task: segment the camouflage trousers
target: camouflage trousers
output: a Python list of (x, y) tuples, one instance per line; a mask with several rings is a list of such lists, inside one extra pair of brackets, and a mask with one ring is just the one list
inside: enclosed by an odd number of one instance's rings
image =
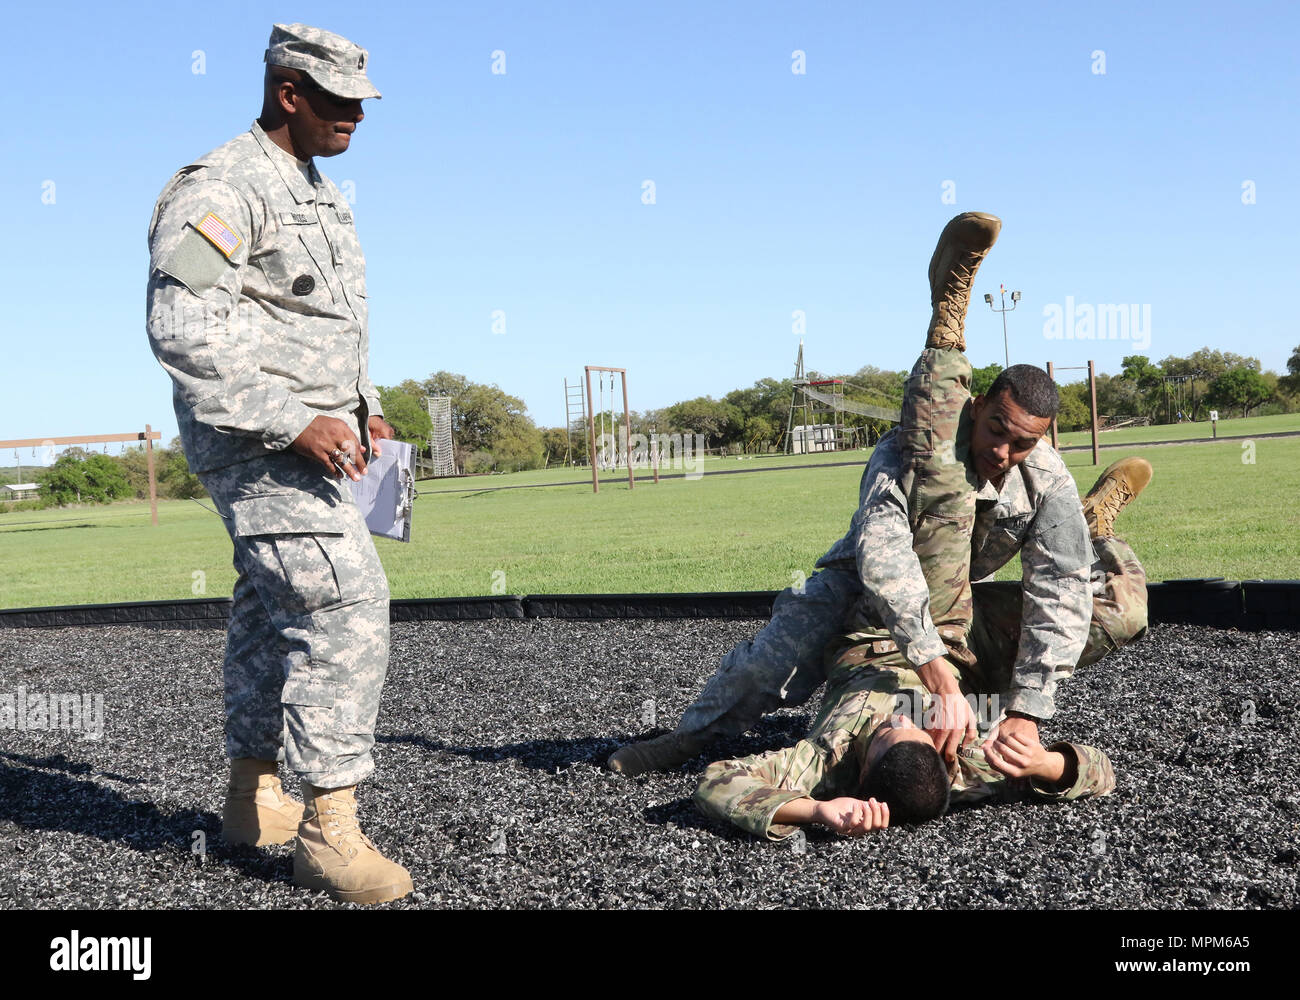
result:
[(284, 451), (200, 474), (232, 537), (237, 572), (224, 663), (227, 752), (231, 758), (284, 759), (295, 773), (320, 788), (353, 786), (373, 771), (374, 728), (388, 661), (389, 595), (386, 577), (365, 524), (347, 487), (298, 454)]
[[(979, 483), (969, 461), (971, 420), (963, 417), (970, 401), (971, 367), (965, 355), (958, 349), (926, 347), (906, 381), (898, 437), (905, 465), (899, 486), (906, 497), (909, 522), (913, 535), (913, 547), (930, 593), (930, 614), (936, 628), (963, 633), (970, 629), (972, 612), (970, 578), (971, 544)], [(860, 609), (870, 621), (869, 609)]]
[[(826, 567), (807, 579), (802, 595), (786, 588), (775, 600), (772, 619), (753, 639), (737, 644), (726, 655), (698, 698), (685, 712), (677, 729), (686, 739), (702, 742), (743, 733), (768, 712), (804, 703), (828, 677), (828, 666), (847, 645), (858, 645), (857, 665), (901, 666), (903, 662), (887, 632), (855, 632), (856, 642), (845, 642), (845, 627), (863, 591), (854, 567)], [(948, 641), (951, 661), (964, 690), (982, 693), (1003, 693), (1008, 689), (1019, 645), (1022, 597), (1021, 585), (993, 583), (974, 587), (972, 626), (965, 644)], [(1089, 638), (1077, 665), (1087, 666), (1142, 635), (1147, 627), (1146, 575), (1131, 547), (1117, 538), (1094, 539), (1094, 596)]]
[[(941, 636), (964, 636), (970, 629), (972, 616), (970, 566), (979, 482), (970, 461), (971, 420), (969, 416), (971, 366), (962, 352), (955, 349), (926, 348), (907, 379), (897, 439), (901, 462), (897, 489), (905, 501), (912, 542), (911, 546), (928, 591), (928, 614)], [(851, 631), (881, 625), (877, 595), (864, 595), (846, 627)], [(895, 558), (906, 559), (906, 552), (896, 552)], [(889, 546), (898, 544), (891, 539), (882, 544)], [(858, 544), (871, 542), (865, 535)]]

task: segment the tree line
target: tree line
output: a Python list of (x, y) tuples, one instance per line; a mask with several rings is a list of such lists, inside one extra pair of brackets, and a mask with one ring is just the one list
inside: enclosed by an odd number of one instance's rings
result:
[[(461, 374), (439, 371), (422, 380), (408, 379), (393, 387), (379, 387), (385, 415), (401, 439), (416, 445), (426, 455), (432, 426), (425, 402), (426, 396), (450, 396), (457, 469), (465, 473), (509, 472), (587, 461), (587, 428), (538, 427), (528, 415), (524, 401), (494, 385), (476, 383)], [(1210, 409), (1241, 416), (1300, 412), (1300, 348), (1294, 348), (1284, 375), (1262, 370), (1260, 359), (1204, 348), (1185, 357), (1169, 356), (1157, 363), (1142, 355), (1125, 356), (1119, 373), (1096, 375), (1098, 414), (1108, 418), (1135, 418), (1155, 423), (1207, 420)], [(784, 450), (795, 380), (763, 378), (746, 388), (735, 388), (721, 397), (703, 396), (629, 414), (630, 434), (703, 434), (709, 449), (731, 454), (763, 454)], [(148, 498), (147, 456), (142, 445), (112, 457), (76, 447), (65, 449), (54, 463), (33, 475), (42, 488), (38, 498), (1, 504), (10, 510)], [(866, 366), (842, 376), (809, 372), (810, 380), (843, 379), (846, 400), (886, 407), (899, 406), (907, 373)], [(206, 495), (199, 480), (188, 470), (178, 437), (165, 448), (154, 449), (159, 497), (182, 499)], [(1061, 401), (1058, 425), (1063, 432), (1090, 427), (1087, 379), (1059, 386)], [(890, 422), (845, 411), (843, 420), (857, 444), (869, 445), (892, 426)], [(986, 392), (1003, 367), (993, 364), (973, 370), (972, 393)], [(621, 410), (595, 415), (598, 427), (622, 440), (624, 417)]]
[[(147, 457), (144, 445), (128, 447), (119, 455), (92, 452), (80, 447), (70, 447), (62, 451), (50, 466), (35, 468), (30, 479), (40, 486), (38, 497), (0, 504), (2, 510), (28, 510), (76, 504), (103, 503), (132, 499), (147, 499), (149, 495)], [(189, 471), (179, 437), (175, 437), (166, 448), (154, 448), (155, 473), (159, 498), (184, 499), (206, 496), (206, 492), (197, 478)], [(11, 470), (5, 477), (8, 481), (17, 481)]]
[[(1210, 410), (1222, 410), (1225, 417), (1288, 413), (1300, 410), (1300, 345), (1289, 358), (1285, 376), (1263, 370), (1258, 358), (1204, 348), (1184, 357), (1170, 356), (1157, 363), (1142, 354), (1124, 357), (1120, 374), (1096, 376), (1098, 412), (1109, 416), (1129, 416), (1160, 423), (1207, 420)], [(1064, 430), (1088, 426), (1087, 381), (1062, 387), (1062, 415), (1057, 422)]]
[[(450, 396), (457, 468), (466, 473), (505, 472), (587, 461), (587, 428), (539, 427), (528, 417), (525, 402), (494, 385), (478, 384), (459, 374), (440, 371), (422, 380), (408, 379), (394, 387), (379, 387), (386, 415), (399, 437), (426, 450), (431, 426), (424, 400), (429, 394)], [(1098, 414), (1108, 418), (1138, 418), (1154, 423), (1207, 419), (1210, 408), (1241, 416), (1300, 411), (1300, 345), (1288, 362), (1286, 376), (1263, 370), (1259, 359), (1203, 347), (1185, 357), (1170, 356), (1157, 363), (1140, 354), (1123, 358), (1121, 373), (1096, 375)], [(719, 397), (703, 396), (629, 414), (630, 434), (703, 434), (709, 450), (732, 454), (765, 454), (784, 450), (795, 380), (763, 378), (746, 388), (736, 388)], [(810, 380), (843, 379), (846, 400), (896, 408), (901, 402), (907, 371), (887, 371), (868, 364), (852, 373), (829, 375), (810, 371)], [(1066, 431), (1090, 427), (1088, 383), (1085, 379), (1060, 385), (1061, 407), (1057, 426)], [(890, 422), (845, 411), (843, 421), (856, 444), (869, 445), (891, 426)], [(597, 429), (623, 437), (625, 417), (620, 410), (595, 414)], [(1003, 367), (995, 363), (973, 370), (972, 392), (986, 392)]]

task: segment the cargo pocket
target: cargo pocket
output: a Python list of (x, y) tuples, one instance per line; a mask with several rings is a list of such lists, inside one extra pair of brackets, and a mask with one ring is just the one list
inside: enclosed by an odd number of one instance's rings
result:
[(929, 457), (933, 451), (932, 377), (929, 373), (919, 372), (913, 374), (906, 380), (898, 434), (899, 445), (906, 460), (918, 457)]
[(343, 536), (345, 511), (309, 494), (295, 492), (247, 497), (233, 502), (230, 506), (236, 545), (241, 548), (256, 591), (274, 620), (278, 611), (297, 616), (312, 613), (337, 604), (343, 599), (335, 565), (321, 539)]

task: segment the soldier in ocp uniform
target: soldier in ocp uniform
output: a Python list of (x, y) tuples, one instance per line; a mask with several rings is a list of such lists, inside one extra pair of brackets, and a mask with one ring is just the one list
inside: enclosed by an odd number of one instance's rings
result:
[[(227, 842), (263, 845), (296, 841), (294, 879), (340, 900), (370, 903), (399, 898), (413, 889), (407, 870), (382, 856), (361, 831), (356, 817), (355, 786), (373, 771), (374, 726), (388, 660), (389, 594), (384, 570), (343, 476), (357, 482), (384, 439), (393, 437), (368, 374), (366, 270), (349, 203), (314, 161), (346, 151), (363, 116), (362, 100), (381, 96), (366, 75), (368, 52), (340, 36), (302, 24), (274, 25), (267, 51), (262, 114), (249, 131), (178, 171), (160, 193), (151, 221), (147, 327), (154, 354), (173, 379), (175, 408), (188, 464), (208, 489), (233, 541), (236, 581), (224, 665), (227, 752), (233, 761), (222, 820)], [(281, 759), (302, 779), (305, 807), (284, 794), (277, 774)]]

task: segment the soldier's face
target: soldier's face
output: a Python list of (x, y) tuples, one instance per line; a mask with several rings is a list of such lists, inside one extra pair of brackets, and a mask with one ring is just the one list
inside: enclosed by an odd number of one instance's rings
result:
[(982, 395), (976, 398), (972, 408), (973, 424), (971, 448), (977, 473), (983, 479), (999, 483), (1006, 472), (1019, 463), (1031, 452), (1051, 424), (1050, 418), (1033, 416), (1016, 403), (1009, 392), (1001, 392), (991, 400)]
[(281, 99), (288, 114), (289, 130), (298, 156), (303, 159), (334, 156), (347, 150), (356, 127), (364, 117), (361, 99), (341, 99), (319, 88), (309, 79), (305, 77), (294, 83), (292, 91), (286, 97), (285, 88), (281, 88)]

